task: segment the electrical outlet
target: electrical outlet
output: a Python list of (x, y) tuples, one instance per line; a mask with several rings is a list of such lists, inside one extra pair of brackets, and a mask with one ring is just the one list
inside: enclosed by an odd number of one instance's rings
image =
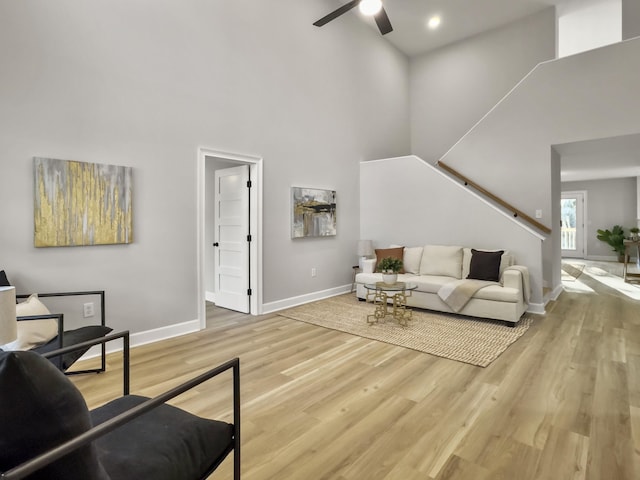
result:
[(316, 277), (317, 273), (317, 271), (315, 267), (311, 269), (311, 275), (312, 277)]
[(537, 219), (541, 219), (542, 217), (542, 211), (541, 209), (537, 209), (535, 212), (535, 216)]
[(83, 306), (83, 312), (84, 318), (86, 318), (91, 317), (95, 315), (94, 307), (94, 303), (90, 302), (91, 303), (84, 303)]

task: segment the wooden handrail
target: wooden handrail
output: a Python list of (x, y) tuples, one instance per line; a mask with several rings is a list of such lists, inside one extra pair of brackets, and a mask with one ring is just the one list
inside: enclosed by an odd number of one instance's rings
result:
[(524, 220), (546, 234), (551, 234), (552, 230), (534, 219), (512, 205), (493, 194), (481, 186), (471, 180), (456, 170), (442, 162), (439, 161), (435, 164), (438, 166), (460, 180), (466, 185), (470, 186), (490, 199), (513, 213), (514, 217), (518, 217)]

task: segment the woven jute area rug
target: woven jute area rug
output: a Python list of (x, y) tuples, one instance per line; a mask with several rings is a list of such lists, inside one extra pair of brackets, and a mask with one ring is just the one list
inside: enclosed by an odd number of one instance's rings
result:
[(413, 309), (413, 318), (406, 327), (401, 326), (389, 316), (384, 323), (368, 324), (366, 319), (375, 309), (371, 303), (359, 302), (354, 294), (346, 294), (306, 304), (279, 312), (281, 316), (387, 343), (482, 367), (487, 366), (527, 331), (533, 320), (532, 316), (525, 314), (515, 327), (509, 327), (499, 322), (487, 320), (475, 320), (471, 318)]

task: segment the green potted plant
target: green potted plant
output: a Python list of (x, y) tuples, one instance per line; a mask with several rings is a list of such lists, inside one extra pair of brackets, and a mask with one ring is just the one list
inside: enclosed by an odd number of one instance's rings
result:
[(620, 225), (616, 225), (610, 230), (605, 230), (597, 229), (597, 239), (605, 242), (612, 247), (613, 251), (617, 253), (619, 262), (624, 262), (625, 249), (624, 244), (624, 229)]
[(378, 269), (381, 273), (382, 271), (383, 281), (386, 284), (393, 284), (397, 282), (397, 276), (398, 272), (402, 269), (403, 265), (402, 260), (397, 258), (391, 257), (385, 257), (378, 262)]
[(640, 232), (640, 228), (636, 227), (633, 227), (629, 230), (631, 234), (631, 240), (636, 241), (638, 240), (639, 235), (638, 235)]

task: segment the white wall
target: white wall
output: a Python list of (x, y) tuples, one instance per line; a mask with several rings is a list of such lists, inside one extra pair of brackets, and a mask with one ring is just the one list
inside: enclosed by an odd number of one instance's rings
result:
[(640, 1), (636, 0), (622, 0), (622, 39), (628, 39), (640, 36)]
[(558, 50), (557, 56), (562, 57), (578, 53), (620, 41), (622, 40), (622, 5), (621, 0), (567, 0), (557, 6)]
[(532, 217), (537, 209), (542, 210), (541, 223), (553, 228), (553, 235), (559, 235), (559, 228), (554, 228), (551, 211), (559, 205), (552, 202), (552, 176), (550, 145), (630, 134), (640, 133), (640, 97), (637, 93), (637, 87), (640, 82), (640, 40), (630, 40), (541, 64), (508, 96), (443, 157), (443, 161), (495, 194), (504, 199)]
[(561, 221), (561, 157), (555, 149), (551, 147), (550, 152), (550, 170), (551, 204), (556, 207), (551, 209), (551, 224), (552, 228), (557, 233), (549, 236), (545, 239), (543, 251), (543, 262), (544, 266), (543, 273), (546, 286), (552, 289), (552, 297), (554, 298), (561, 293), (562, 278), (561, 275), (561, 263), (562, 259), (561, 250), (561, 236), (557, 234)]
[[(319, 29), (311, 23), (327, 12), (325, 2), (241, 0), (214, 2), (187, 0), (80, 2), (73, 0), (0, 0), (0, 203), (12, 206), (1, 211), (0, 268), (5, 268), (21, 291), (106, 289), (110, 324), (117, 329), (128, 328), (135, 332), (197, 319), (196, 254), (196, 174), (198, 147), (263, 157), (264, 161), (264, 302), (270, 302), (350, 283), (355, 246), (359, 236), (359, 162), (365, 159), (406, 154), (409, 150), (408, 60), (354, 14)], [(134, 241), (133, 245), (38, 249), (33, 248), (33, 155), (126, 165), (134, 168)], [(329, 187), (338, 191), (338, 236), (330, 239), (291, 241), (289, 188), (293, 185)], [(310, 278), (310, 267), (318, 267), (318, 277)]]
[(419, 246), (429, 244), (458, 245), (484, 249), (507, 249), (514, 254), (518, 263), (529, 268), (533, 293), (530, 301), (542, 311), (542, 268), (541, 237), (524, 228), (510, 217), (488, 205), (464, 187), (446, 177), (436, 168), (416, 156), (361, 162), (361, 182), (360, 199), (361, 207), (360, 230), (362, 238), (373, 239), (375, 248), (383, 248), (393, 244), (409, 246)]
[(553, 7), (503, 27), (442, 48), (411, 60), (411, 132), (412, 152), (433, 164), (529, 72), (540, 62), (555, 58), (555, 13)]
[(616, 260), (616, 255), (606, 243), (599, 241), (596, 237), (598, 229), (610, 229), (617, 224), (623, 226), (627, 235), (630, 228), (636, 225), (637, 205), (637, 184), (635, 176), (630, 178), (608, 179), (588, 181), (562, 182), (561, 187), (563, 191), (576, 191), (585, 190), (587, 194), (587, 203), (585, 225), (587, 241), (586, 245), (587, 259), (603, 259)]

